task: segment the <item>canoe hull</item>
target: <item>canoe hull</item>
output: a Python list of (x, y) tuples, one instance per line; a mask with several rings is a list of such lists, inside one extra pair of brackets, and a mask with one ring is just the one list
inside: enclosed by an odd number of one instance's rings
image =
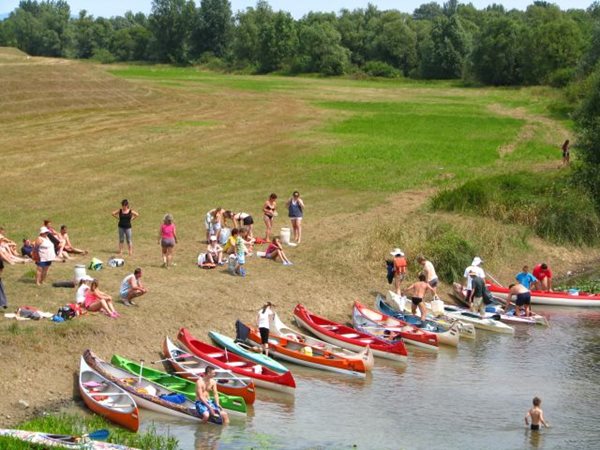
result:
[[(294, 316), (295, 320), (298, 325), (314, 334), (319, 338), (335, 345), (355, 351), (359, 351), (369, 345), (374, 355), (382, 358), (389, 359), (401, 362), (407, 362), (407, 352), (403, 342), (400, 341), (393, 345), (340, 324), (320, 318), (319, 319), (328, 323), (329, 327), (322, 326), (314, 321), (315, 316), (308, 312), (300, 303), (294, 310)], [(342, 331), (346, 334), (357, 337), (349, 337), (333, 331)]]
[(28, 443), (46, 447), (84, 450), (137, 450), (137, 449), (123, 445), (97, 441), (85, 440), (77, 442), (69, 442), (69, 440), (74, 440), (78, 437), (66, 435), (54, 435), (49, 433), (12, 429), (0, 429), (0, 436), (5, 437), (9, 437), (23, 441)]
[(219, 348), (198, 340), (193, 337), (187, 329), (181, 328), (178, 334), (178, 340), (193, 354), (217, 367), (226, 370), (230, 370), (238, 375), (252, 378), (255, 385), (259, 387), (289, 394), (295, 394), (296, 383), (290, 371), (283, 373), (279, 373), (261, 365), (259, 365), (236, 354), (231, 352), (225, 353)]
[[(565, 292), (553, 292), (531, 291), (531, 304), (557, 306), (580, 307), (600, 307), (600, 295), (571, 295)], [(508, 289), (492, 284), (489, 287), (490, 291), (496, 296), (506, 300), (508, 296)]]
[(133, 398), (124, 390), (117, 385), (111, 382), (90, 367), (82, 357), (80, 361), (79, 384), (79, 392), (87, 407), (94, 412), (119, 425), (133, 432), (137, 432), (140, 424), (138, 408)]

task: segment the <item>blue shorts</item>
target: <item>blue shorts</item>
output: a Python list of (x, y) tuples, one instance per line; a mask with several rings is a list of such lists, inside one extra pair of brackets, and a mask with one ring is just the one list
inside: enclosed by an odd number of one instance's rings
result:
[[(196, 400), (195, 405), (195, 406), (197, 413), (201, 416), (209, 412), (209, 410), (207, 406), (201, 402)], [(219, 411), (219, 409), (216, 405), (213, 400), (209, 400), (210, 405), (215, 411)]]
[(51, 266), (52, 262), (53, 261), (38, 261), (40, 262), (36, 262), (36, 265), (40, 267), (47, 267)]
[(237, 263), (240, 265), (244, 265), (245, 263), (245, 254), (238, 254), (237, 257)]

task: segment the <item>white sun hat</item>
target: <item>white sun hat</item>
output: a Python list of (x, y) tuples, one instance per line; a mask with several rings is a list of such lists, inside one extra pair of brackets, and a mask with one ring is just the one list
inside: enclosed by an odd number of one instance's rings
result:
[(390, 254), (393, 256), (398, 256), (396, 255), (403, 256), (404, 256), (404, 252), (399, 248), (395, 248)]

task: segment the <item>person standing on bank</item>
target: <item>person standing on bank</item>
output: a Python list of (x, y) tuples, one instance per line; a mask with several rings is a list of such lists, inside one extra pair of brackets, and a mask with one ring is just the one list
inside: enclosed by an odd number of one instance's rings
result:
[(160, 228), (159, 233), (159, 238), (158, 238), (162, 251), (163, 267), (167, 268), (174, 265), (173, 260), (174, 247), (178, 242), (176, 231), (176, 227), (173, 221), (173, 216), (170, 214), (166, 214), (163, 219), (163, 223)]
[(436, 290), (439, 282), (439, 280), (433, 264), (423, 256), (421, 255), (417, 257), (417, 261), (423, 268), (423, 272), (426, 277), (426, 281), (429, 285), (433, 291), (434, 298), (438, 295)]
[(261, 338), (261, 343), (263, 348), (263, 352), (267, 357), (269, 354), (269, 342), (268, 344), (270, 328), (270, 323), (274, 316), (274, 313), (272, 309), (274, 306), (271, 302), (267, 302), (259, 311), (257, 317), (257, 324)]
[(277, 196), (275, 193), (271, 193), (269, 197), (266, 201), (263, 206), (263, 215), (264, 221), (266, 228), (265, 237), (265, 241), (271, 241), (271, 236), (272, 230), (274, 217), (277, 216), (276, 205), (277, 207)]
[(290, 219), (292, 227), (293, 233), (293, 239), (296, 244), (301, 244), (302, 222), (304, 210), (305, 206), (302, 200), (298, 191), (294, 191), (291, 198), (285, 203), (288, 208), (288, 215)]
[(38, 238), (34, 241), (34, 260), (37, 267), (36, 276), (36, 285), (40, 285), (45, 281), (49, 269), (52, 263), (56, 258), (55, 248), (54, 245), (48, 237), (50, 231), (47, 227), (43, 226), (40, 229)]
[(139, 215), (138, 213), (130, 208), (128, 200), (124, 199), (121, 203), (121, 208), (112, 212), (112, 216), (118, 219), (119, 245), (119, 250), (118, 254), (122, 256), (124, 242), (127, 241), (128, 249), (128, 255), (132, 256), (133, 252), (132, 233), (132, 221), (136, 219)]
[(389, 253), (394, 257), (393, 262), (393, 277), (397, 295), (400, 296), (402, 295), (401, 289), (401, 285), (406, 275), (407, 263), (404, 252), (400, 248), (396, 248)]
[(562, 164), (566, 166), (570, 164), (570, 141), (567, 139), (563, 144), (561, 148), (562, 148)]
[(4, 264), (1, 258), (0, 261), (0, 305), (3, 309), (7, 309), (8, 305), (7, 297), (6, 296), (2, 279), (2, 273), (4, 269)]

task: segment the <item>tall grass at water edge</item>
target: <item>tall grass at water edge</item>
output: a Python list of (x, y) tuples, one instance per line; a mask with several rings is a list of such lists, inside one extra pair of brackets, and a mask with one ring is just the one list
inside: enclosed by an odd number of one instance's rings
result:
[(494, 218), (505, 223), (512, 223), (526, 225), (538, 236), (558, 244), (568, 244), (581, 246), (598, 244), (600, 240), (600, 218), (589, 197), (572, 184), (568, 175), (559, 173), (534, 173), (519, 173), (480, 178), (469, 181), (458, 187), (440, 192), (430, 201), (433, 210), (465, 213)]
[[(20, 429), (32, 431), (78, 436), (101, 429), (109, 429), (110, 435), (107, 441), (145, 450), (177, 450), (178, 446), (178, 441), (175, 437), (158, 435), (155, 430), (151, 428), (143, 433), (135, 433), (113, 426), (99, 416), (94, 415), (85, 417), (72, 414), (62, 414), (58, 415), (45, 415), (34, 419), (23, 424)], [(0, 437), (0, 447), (4, 450), (26, 450), (37, 449), (42, 450), (48, 447), (41, 445), (34, 445), (12, 438)]]

